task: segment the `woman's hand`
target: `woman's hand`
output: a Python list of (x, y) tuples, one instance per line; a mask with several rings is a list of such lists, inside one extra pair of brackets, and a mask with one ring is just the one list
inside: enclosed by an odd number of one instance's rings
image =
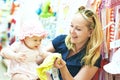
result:
[(56, 60), (54, 62), (54, 67), (61, 69), (62, 68), (66, 65), (66, 62), (61, 58), (56, 58)]

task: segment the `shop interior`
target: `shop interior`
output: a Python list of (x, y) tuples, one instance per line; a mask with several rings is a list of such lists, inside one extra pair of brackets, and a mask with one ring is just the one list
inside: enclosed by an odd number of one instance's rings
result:
[[(24, 16), (24, 19), (39, 19), (42, 23), (43, 24), (45, 29), (48, 33), (48, 34), (47, 38), (43, 41), (43, 45), (45, 45), (45, 46), (53, 39), (58, 35), (61, 34), (68, 34), (69, 32), (68, 28), (70, 23), (70, 21), (74, 13), (75, 13), (79, 6), (85, 6), (93, 8), (99, 17), (102, 24), (102, 28), (104, 33), (104, 41), (102, 47), (102, 59), (101, 66), (102, 66), (97, 73), (94, 80), (98, 80), (96, 79), (103, 80), (120, 80), (120, 72), (115, 74), (111, 74), (104, 71), (103, 66), (111, 62), (112, 58), (112, 57), (117, 50), (119, 50), (120, 46), (120, 0), (0, 0), (0, 50), (5, 47), (12, 44), (14, 41), (18, 40), (17, 38), (20, 22)], [(0, 80), (11, 80), (5, 74), (7, 68), (4, 62), (3, 63), (3, 59), (0, 55)], [(120, 67), (120, 65), (117, 65), (117, 67)]]

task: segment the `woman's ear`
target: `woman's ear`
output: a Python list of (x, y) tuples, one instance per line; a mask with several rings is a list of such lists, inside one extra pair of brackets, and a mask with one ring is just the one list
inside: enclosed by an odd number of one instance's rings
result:
[(94, 30), (89, 30), (89, 37), (90, 37), (93, 31)]

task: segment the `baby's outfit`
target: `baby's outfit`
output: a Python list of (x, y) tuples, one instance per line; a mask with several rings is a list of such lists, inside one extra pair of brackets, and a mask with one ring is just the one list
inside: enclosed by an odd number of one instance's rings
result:
[(17, 54), (25, 54), (26, 58), (25, 61), (21, 62), (19, 62), (15, 60), (10, 60), (10, 65), (8, 65), (8, 69), (7, 74), (11, 77), (15, 75), (16, 74), (23, 74), (27, 75), (30, 79), (31, 80), (36, 80), (38, 77), (36, 71), (36, 67), (38, 67), (38, 63), (37, 65), (36, 61), (38, 57), (38, 55), (41, 59), (39, 60), (43, 60), (43, 58), (39, 55), (41, 55), (43, 54), (39, 51), (41, 50), (32, 50), (28, 48), (21, 42), (16, 42), (12, 44), (9, 49), (10, 49), (16, 53)]

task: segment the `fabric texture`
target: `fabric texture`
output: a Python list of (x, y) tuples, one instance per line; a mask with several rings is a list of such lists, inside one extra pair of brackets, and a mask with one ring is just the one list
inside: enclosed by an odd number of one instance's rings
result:
[(40, 79), (41, 80), (47, 80), (47, 77), (46, 72), (53, 68), (53, 65), (56, 58), (61, 58), (61, 54), (56, 53), (52, 53), (54, 54), (51, 54), (47, 57), (45, 59), (42, 64), (38, 67), (36, 69), (38, 75)]

